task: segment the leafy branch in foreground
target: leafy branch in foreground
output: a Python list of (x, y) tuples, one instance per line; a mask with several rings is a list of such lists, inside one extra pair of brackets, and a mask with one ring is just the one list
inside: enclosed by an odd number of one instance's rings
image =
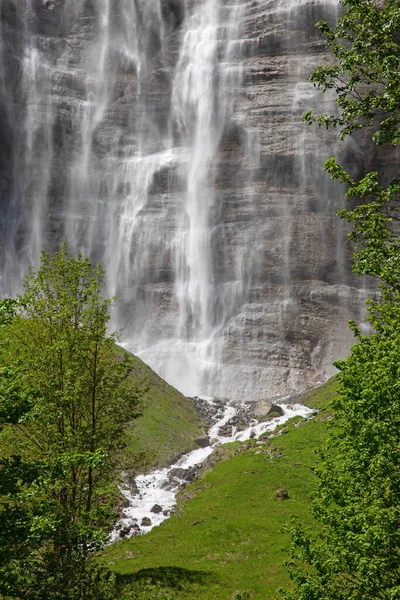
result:
[[(336, 103), (339, 109), (336, 115), (314, 115), (311, 110), (302, 118), (310, 124), (317, 122), (320, 126), (340, 128), (338, 138), (342, 139), (360, 129), (370, 130), (373, 143), (379, 146), (389, 143), (396, 147), (400, 141), (400, 6), (397, 0), (343, 0), (345, 12), (332, 29), (324, 20), (316, 24), (326, 38), (335, 60), (333, 65), (318, 67), (309, 78), (321, 91), (333, 90), (336, 94)], [(338, 211), (339, 216), (349, 222), (353, 228), (350, 237), (355, 244), (355, 263), (353, 269), (356, 274), (376, 276), (384, 285), (397, 289), (400, 277), (398, 232), (400, 187), (400, 179), (396, 178), (387, 183), (380, 172), (365, 173), (359, 181), (355, 181), (346, 170), (332, 158), (326, 161), (325, 168), (332, 178), (337, 179), (348, 187), (346, 197), (356, 204), (354, 208)]]
[(336, 115), (315, 115), (310, 110), (304, 117), (305, 121), (329, 128), (339, 126), (341, 139), (359, 129), (370, 126), (377, 130), (373, 133), (374, 142), (379, 145), (388, 142), (395, 144), (400, 142), (400, 77), (399, 66), (400, 44), (400, 8), (397, 0), (386, 0), (382, 2), (375, 0), (346, 0), (341, 3), (347, 10), (332, 29), (326, 21), (320, 21), (317, 26), (325, 37), (335, 59), (334, 65), (320, 66), (312, 73), (310, 80), (324, 92), (334, 90), (337, 96), (336, 102), (340, 112)]

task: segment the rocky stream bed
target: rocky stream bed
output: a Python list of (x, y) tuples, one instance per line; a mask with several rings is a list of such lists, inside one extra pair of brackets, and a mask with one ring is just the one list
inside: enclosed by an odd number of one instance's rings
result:
[(126, 506), (123, 510), (123, 516), (118, 522), (111, 535), (111, 542), (123, 538), (147, 533), (154, 527), (160, 524), (175, 512), (176, 496), (179, 490), (195, 480), (209, 462), (212, 454), (222, 444), (235, 441), (245, 442), (269, 432), (273, 433), (276, 428), (295, 416), (309, 418), (315, 411), (301, 404), (286, 404), (272, 405), (269, 413), (263, 417), (256, 417), (254, 403), (237, 404), (225, 399), (215, 399), (208, 397), (195, 397), (194, 401), (208, 432), (207, 436), (197, 439), (198, 448), (185, 455), (168, 467), (135, 477), (126, 475), (121, 485), (121, 491), (126, 500)]

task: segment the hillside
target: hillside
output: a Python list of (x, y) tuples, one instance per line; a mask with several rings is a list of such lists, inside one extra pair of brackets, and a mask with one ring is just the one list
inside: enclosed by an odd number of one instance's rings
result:
[[(336, 384), (333, 380), (302, 398), (302, 402), (321, 411), (308, 422), (292, 422), (281, 429), (281, 435), (266, 440), (264, 445), (231, 443), (221, 454), (224, 458), (181, 493), (177, 514), (147, 535), (120, 542), (108, 548), (102, 557), (102, 563), (116, 572), (131, 589), (150, 579), (172, 593), (176, 599), (227, 600), (239, 593), (249, 592), (251, 600), (267, 600), (274, 598), (277, 588), (288, 583), (288, 577), (283, 565), (289, 543), (288, 536), (281, 533), (281, 529), (292, 514), (299, 515), (304, 523), (312, 523), (308, 509), (315, 483), (312, 467), (316, 462), (314, 449), (324, 444), (329, 416), (327, 406), (336, 391)], [(285, 487), (289, 493), (289, 499), (284, 501), (277, 500), (276, 491)]]
[[(167, 465), (178, 455), (189, 451), (197, 447), (195, 440), (203, 434), (203, 429), (193, 404), (190, 399), (186, 397), (162, 379), (147, 365), (139, 357), (133, 356), (133, 371), (131, 377), (132, 385), (147, 388), (143, 403), (144, 408), (143, 414), (132, 422), (129, 427), (127, 439), (127, 446), (124, 450), (123, 460), (127, 468), (135, 466), (135, 470), (142, 470), (147, 469), (151, 466), (158, 467)], [(127, 351), (117, 345), (117, 357), (122, 357)]]

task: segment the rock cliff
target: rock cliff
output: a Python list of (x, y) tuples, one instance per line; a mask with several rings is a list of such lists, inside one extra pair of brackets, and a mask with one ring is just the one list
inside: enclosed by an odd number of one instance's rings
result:
[(40, 248), (54, 249), (65, 239), (71, 252), (81, 251), (106, 265), (109, 294), (119, 297), (112, 325), (124, 328), (123, 342), (184, 393), (226, 396), (240, 401), (291, 396), (331, 375), (333, 360), (345, 356), (352, 341), (346, 320), (362, 317), (365, 283), (350, 276), (351, 253), (344, 226), (334, 214), (343, 204), (343, 189), (331, 183), (323, 171), (323, 161), (334, 153), (356, 172), (375, 157), (362, 153), (354, 140), (337, 147), (334, 135), (307, 128), (300, 120), (307, 109), (329, 110), (331, 99), (318, 93), (306, 79), (315, 65), (330, 60), (314, 24), (320, 18), (336, 19), (337, 2), (313, 0), (145, 0), (3, 0), (0, 7), (0, 163), (2, 294), (14, 294), (28, 265), (37, 263)]

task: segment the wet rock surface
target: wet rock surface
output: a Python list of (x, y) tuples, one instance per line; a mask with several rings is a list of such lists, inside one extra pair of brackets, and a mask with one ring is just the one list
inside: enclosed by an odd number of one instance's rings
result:
[[(0, 141), (1, 263), (3, 295), (14, 295), (27, 265), (35, 262), (41, 248), (58, 249), (60, 239), (67, 239), (72, 252), (81, 248), (110, 272), (110, 293), (119, 297), (115, 326), (125, 328), (125, 338), (156, 346), (160, 339), (172, 341), (162, 357), (165, 363), (178, 342), (184, 345), (175, 358), (185, 366), (186, 353), (194, 338), (196, 316), (188, 310), (184, 338), (176, 341), (177, 315), (192, 300), (188, 297), (183, 301), (176, 296), (176, 239), (185, 239), (186, 232), (178, 228), (185, 220), (185, 151), (192, 141), (191, 130), (181, 139), (176, 115), (171, 118), (172, 88), (186, 21), (203, 3), (163, 0), (161, 12), (152, 15), (151, 3), (104, 3), (109, 9), (107, 15), (100, 14), (103, 3), (54, 0), (2, 0), (0, 7), (0, 70)], [(330, 181), (323, 171), (324, 159), (334, 154), (351, 166), (354, 174), (378, 161), (381, 173), (396, 171), (399, 159), (383, 150), (375, 154), (362, 141), (336, 147), (335, 135), (312, 129), (301, 123), (302, 113), (315, 107), (320, 113), (330, 109), (330, 97), (319, 95), (306, 80), (316, 64), (330, 61), (314, 23), (320, 18), (336, 19), (338, 2), (262, 0), (243, 4), (238, 38), (231, 42), (236, 51), (224, 58), (227, 70), (241, 65), (243, 79), (222, 99), (215, 88), (216, 105), (224, 105), (229, 116), (212, 160), (214, 178), (199, 201), (201, 207), (209, 197), (207, 258), (210, 325), (216, 333), (198, 377), (208, 392), (242, 401), (292, 396), (332, 374), (332, 360), (345, 356), (353, 340), (346, 321), (361, 318), (366, 284), (350, 276), (351, 250), (344, 225), (334, 214), (343, 201), (341, 188)], [(163, 361), (151, 354), (145, 357), (162, 371)], [(172, 146), (174, 154), (159, 158), (159, 151)], [(87, 148), (89, 152), (84, 174), (79, 171)], [(125, 21), (132, 28), (140, 24), (134, 34), (126, 35)], [(140, 47), (138, 64), (133, 58), (137, 43)], [(199, 365), (197, 348), (191, 366)], [(226, 6), (219, 17), (226, 25)], [(131, 224), (133, 229), (121, 230), (121, 223)], [(137, 163), (137, 148), (145, 160)], [(95, 121), (84, 121), (89, 113), (95, 116)], [(161, 373), (168, 379), (172, 368)], [(107, 32), (101, 27), (107, 16)], [(174, 385), (182, 382), (182, 370)]]
[[(236, 431), (243, 430), (256, 420), (257, 417), (254, 403), (250, 402), (246, 404), (235, 404), (235, 415), (221, 426), (218, 431), (218, 435), (227, 437), (233, 435)], [(210, 405), (206, 398), (198, 397), (194, 397), (193, 400), (195, 407), (205, 427), (209, 428), (215, 421), (223, 415), (226, 405), (229, 401), (225, 398), (217, 398), (213, 399), (213, 404)]]

